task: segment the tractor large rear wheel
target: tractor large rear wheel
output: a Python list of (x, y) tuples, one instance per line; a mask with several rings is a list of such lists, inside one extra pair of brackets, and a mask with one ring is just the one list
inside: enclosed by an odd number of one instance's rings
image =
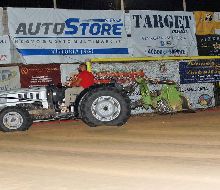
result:
[(97, 88), (90, 91), (85, 95), (81, 103), (80, 107), (82, 120), (88, 125), (92, 127), (103, 125), (118, 126), (120, 126), (126, 123), (130, 116), (131, 111), (130, 106), (130, 101), (127, 95), (112, 87), (105, 87), (103, 88)]

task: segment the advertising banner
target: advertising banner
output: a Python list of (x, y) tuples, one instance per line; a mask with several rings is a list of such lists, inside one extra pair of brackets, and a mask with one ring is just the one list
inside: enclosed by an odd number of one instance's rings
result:
[(124, 16), (123, 11), (116, 11), (104, 10), (100, 11), (94, 10), (65, 10), (61, 9), (21, 8), (8, 8), (9, 31), (13, 41), (19, 52), (24, 58), (27, 63), (70, 63), (82, 61), (88, 58), (97, 57), (115, 57), (128, 56), (129, 52), (128, 51), (126, 37), (124, 27)]
[(0, 91), (5, 91), (15, 89), (17, 89), (21, 87), (20, 82), (20, 77), (19, 68), (16, 66), (12, 66), (14, 67), (0, 67)]
[(179, 67), (180, 79), (181, 84), (198, 83), (211, 83), (215, 82), (220, 81), (220, 60), (192, 60), (190, 61), (183, 61), (179, 63)]
[(196, 22), (196, 29), (198, 50), (198, 54), (201, 56), (219, 56), (220, 54), (220, 13), (216, 12), (211, 12), (199, 11), (195, 11), (194, 14)]
[(136, 56), (194, 56), (198, 55), (196, 39), (195, 32), (195, 22), (194, 18), (193, 13), (187, 12), (152, 11), (144, 10), (143, 11), (137, 10), (130, 11), (131, 28), (131, 32), (130, 43), (133, 50), (133, 55)]
[(199, 36), (197, 35), (198, 52), (199, 55), (202, 56), (220, 56), (220, 35), (216, 35), (212, 34), (214, 35), (199, 35)]
[[(109, 82), (114, 80), (117, 84), (121, 84), (125, 86), (130, 86), (131, 84), (134, 88), (133, 91), (130, 95), (130, 98), (131, 102), (135, 102), (139, 100), (140, 100), (141, 96), (140, 95), (139, 87), (133, 83), (136, 77), (143, 77), (143, 76), (159, 80), (173, 80), (177, 82), (179, 82), (179, 78), (180, 78), (179, 74), (177, 71), (179, 66), (177, 61), (150, 61), (148, 62), (126, 63), (107, 63), (103, 64), (95, 63), (93, 65), (93, 71), (95, 76), (96, 82), (101, 83)], [(146, 110), (140, 107), (139, 107), (134, 110), (132, 110), (132, 114), (151, 112), (154, 110), (148, 109), (150, 110)], [(149, 87), (151, 91), (160, 90), (162, 86), (163, 85), (153, 84), (149, 84)]]
[(6, 64), (11, 63), (11, 59), (10, 46), (10, 41), (8, 36), (0, 36), (0, 64)]
[(127, 78), (128, 80), (132, 79), (132, 74), (135, 77), (142, 76), (142, 72), (146, 76), (154, 79), (163, 80), (170, 80), (179, 81), (180, 76), (178, 72), (175, 72), (178, 70), (179, 66), (177, 61), (149, 61), (147, 62), (127, 63), (107, 63), (103, 64), (95, 63), (92, 66), (94, 74), (107, 79), (107, 77), (112, 78), (117, 81), (118, 80), (122, 78)]
[(3, 29), (4, 31), (3, 24), (3, 9), (4, 8), (0, 7), (0, 36), (4, 35), (3, 34)]
[(220, 35), (220, 12), (215, 12), (214, 15), (214, 20), (216, 23), (215, 34), (216, 34)]
[(219, 34), (220, 34), (220, 13), (209, 12), (203, 11), (195, 11), (194, 14), (196, 22), (196, 34), (199, 35)]
[(192, 107), (197, 109), (199, 108), (203, 108), (214, 107), (215, 105), (214, 90), (213, 92), (214, 85), (209, 83), (196, 83), (194, 84), (182, 84), (181, 86), (181, 90), (183, 94), (187, 97), (192, 105)]
[(61, 83), (63, 84), (67, 81), (71, 79), (69, 78), (75, 75), (78, 74), (78, 68), (79, 64), (62, 64), (60, 65), (61, 75)]
[(21, 79), (21, 87), (24, 88), (32, 87), (37, 86), (45, 86), (49, 84), (53, 85), (51, 84), (57, 85), (61, 83), (60, 69), (60, 65), (58, 64), (49, 64), (39, 65), (41, 66), (34, 64), (36, 65), (27, 65), (21, 66), (19, 67), (20, 71)]

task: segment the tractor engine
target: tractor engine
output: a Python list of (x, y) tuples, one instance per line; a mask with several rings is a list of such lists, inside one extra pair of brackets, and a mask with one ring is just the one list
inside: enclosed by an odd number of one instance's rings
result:
[(56, 112), (60, 112), (62, 109), (62, 108), (64, 101), (65, 97), (65, 93), (66, 87), (60, 86), (53, 86), (55, 85), (46, 87), (47, 91), (47, 97), (49, 108), (54, 109), (55, 109)]

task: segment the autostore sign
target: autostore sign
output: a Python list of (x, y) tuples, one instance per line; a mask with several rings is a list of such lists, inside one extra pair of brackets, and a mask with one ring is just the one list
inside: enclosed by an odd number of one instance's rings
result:
[[(121, 56), (129, 54), (126, 42), (126, 37), (124, 29), (123, 11), (105, 11), (99, 12), (90, 10), (86, 11), (77, 10), (47, 9), (34, 9), (12, 8), (8, 8), (9, 24), (9, 31), (14, 43), (18, 50), (24, 57), (27, 63), (49, 62), (72, 62), (75, 60), (79, 61), (86, 58), (86, 56), (90, 57), (100, 57), (108, 55), (117, 55)], [(63, 55), (66, 57), (59, 57)], [(45, 60), (45, 56), (47, 56)]]
[(80, 18), (69, 18), (63, 23), (52, 23), (48, 22), (44, 23), (37, 22), (35, 25), (33, 22), (29, 23), (19, 23), (15, 33), (17, 35), (33, 35), (42, 34), (47, 35), (51, 34), (55, 35), (59, 35), (66, 34), (64, 35), (83, 36), (91, 36), (89, 37), (98, 36), (104, 36), (111, 37), (109, 36), (115, 37), (119, 36), (120, 37), (122, 33), (122, 28), (123, 24), (121, 23), (121, 19), (115, 20), (117, 19), (96, 19), (84, 20), (80, 21)]

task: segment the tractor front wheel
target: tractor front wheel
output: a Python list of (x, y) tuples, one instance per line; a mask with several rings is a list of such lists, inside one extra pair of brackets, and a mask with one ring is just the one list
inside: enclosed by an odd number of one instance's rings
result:
[(15, 107), (7, 107), (0, 111), (0, 130), (4, 132), (22, 131), (28, 130), (32, 123), (32, 118), (27, 110), (21, 108)]

